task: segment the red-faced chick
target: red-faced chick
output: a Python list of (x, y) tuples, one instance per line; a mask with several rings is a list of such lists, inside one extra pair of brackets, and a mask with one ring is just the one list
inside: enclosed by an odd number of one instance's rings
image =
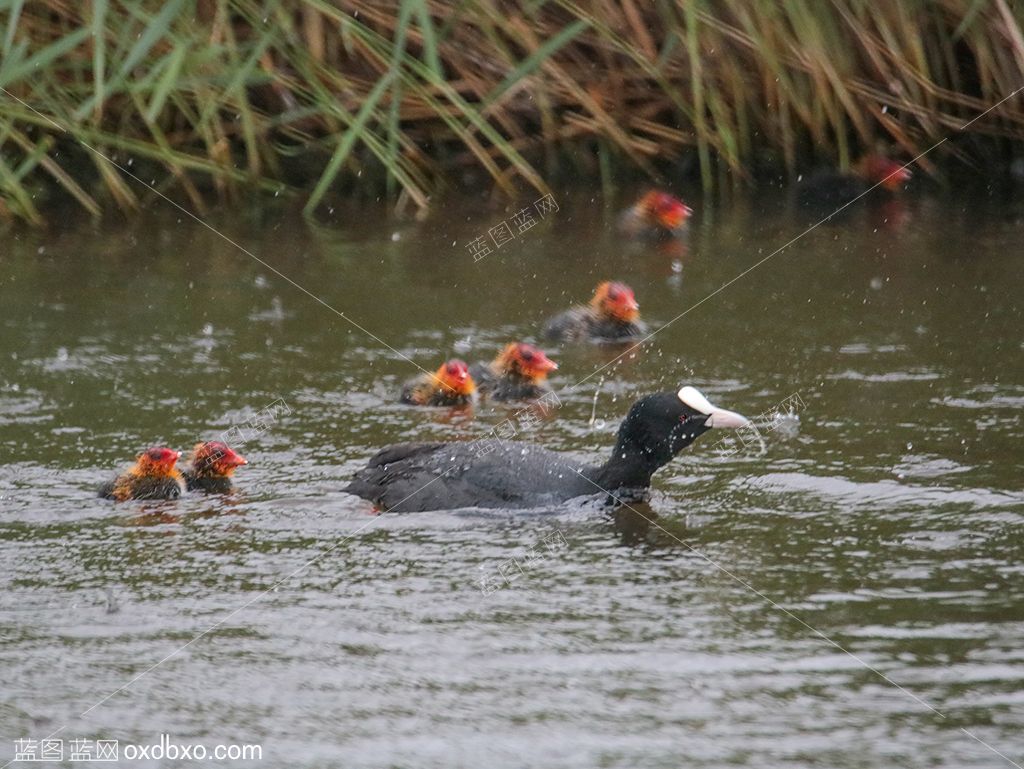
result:
[(101, 497), (118, 501), (135, 500), (169, 500), (179, 498), (185, 490), (184, 478), (175, 465), (182, 453), (165, 447), (153, 447), (140, 454), (133, 466), (99, 488), (99, 493)]
[(209, 441), (196, 444), (191, 455), (189, 467), (183, 473), (188, 491), (200, 491), (206, 493), (228, 493), (234, 489), (232, 475), (237, 468), (249, 464), (245, 458), (220, 441)]
[(519, 342), (512, 342), (505, 347), (491, 363), (478, 363), (471, 367), (470, 373), (481, 393), (500, 401), (536, 399), (541, 398), (552, 391), (546, 380), (548, 373), (557, 369), (557, 364), (535, 345)]
[(632, 289), (624, 283), (606, 281), (598, 285), (588, 306), (574, 307), (550, 319), (544, 329), (545, 338), (558, 341), (590, 341), (598, 343), (618, 343), (639, 340), (646, 334), (646, 327), (639, 318), (639, 307)]
[(465, 362), (456, 358), (443, 363), (434, 374), (425, 373), (405, 383), (401, 392), (400, 401), (407, 404), (425, 406), (462, 406), (472, 403), (476, 392), (476, 385)]
[(904, 164), (879, 154), (865, 155), (847, 174), (830, 169), (821, 170), (811, 174), (797, 186), (797, 201), (799, 205), (817, 215), (827, 213), (842, 208), (839, 218), (853, 211), (848, 206), (863, 196), (866, 203), (871, 204), (891, 199), (901, 191), (904, 186), (912, 177), (912, 172)]
[(643, 195), (637, 202), (623, 213), (619, 222), (620, 230), (630, 238), (654, 240), (669, 237), (678, 237), (685, 232), (688, 221), (692, 214), (692, 209), (679, 199), (664, 191), (652, 190)]

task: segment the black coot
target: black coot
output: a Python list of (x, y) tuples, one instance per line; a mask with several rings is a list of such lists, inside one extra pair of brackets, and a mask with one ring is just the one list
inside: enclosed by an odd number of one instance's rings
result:
[(490, 439), (475, 441), (401, 444), (386, 448), (372, 458), (366, 468), (359, 471), (346, 491), (372, 501), (381, 511), (412, 512), (470, 507), (501, 508), (528, 508), (560, 503), (579, 496), (612, 493), (621, 498), (640, 499), (650, 484), (653, 473), (670, 461), (678, 452), (712, 427), (738, 428), (750, 423), (743, 416), (714, 406), (695, 388), (687, 386), (678, 391), (646, 396), (633, 405), (619, 428), (616, 444), (609, 459), (602, 465), (584, 465), (560, 454), (529, 443)]

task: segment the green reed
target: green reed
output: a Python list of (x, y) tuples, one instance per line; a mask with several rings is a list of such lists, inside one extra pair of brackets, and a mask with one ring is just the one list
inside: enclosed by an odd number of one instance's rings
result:
[(1023, 7), (1008, 0), (615, 0), (182, 0), (122, 2), (115, 0), (0, 0), (0, 88), (0, 177), (0, 216), (43, 224), (48, 203), (70, 198), (95, 217), (110, 208), (134, 209), (154, 194), (128, 177), (126, 171), (203, 213), (211, 203), (258, 190), (286, 191), (300, 198), (309, 215), (335, 196), (387, 194), (400, 205), (429, 210), (431, 198), (465, 170), (477, 166), (505, 195), (549, 191), (546, 181), (566, 166), (599, 168), (601, 183), (609, 189), (611, 168), (636, 170), (669, 185), (675, 160), (695, 157), (705, 189), (726, 178), (743, 185), (764, 165), (789, 174), (823, 158), (848, 166), (860, 152), (882, 145), (909, 157), (943, 136), (955, 137), (939, 151), (966, 157), (979, 145), (1005, 146), (1024, 137), (1024, 104), (1013, 98), (961, 132), (962, 125), (1024, 84)]

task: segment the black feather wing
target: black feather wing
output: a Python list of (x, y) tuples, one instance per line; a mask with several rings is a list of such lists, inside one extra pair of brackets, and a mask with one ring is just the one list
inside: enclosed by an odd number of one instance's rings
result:
[(370, 500), (383, 510), (397, 512), (413, 512), (471, 507), (502, 508), (526, 508), (559, 503), (577, 496), (594, 493), (595, 489), (578, 474), (582, 466), (554, 452), (528, 443), (487, 439), (478, 441), (431, 444), (404, 444), (387, 448), (371, 459), (368, 466), (358, 472), (346, 491)]
[(551, 318), (546, 324), (543, 331), (544, 338), (554, 341), (576, 341), (586, 338), (590, 326), (591, 318), (586, 308), (578, 307), (563, 312)]

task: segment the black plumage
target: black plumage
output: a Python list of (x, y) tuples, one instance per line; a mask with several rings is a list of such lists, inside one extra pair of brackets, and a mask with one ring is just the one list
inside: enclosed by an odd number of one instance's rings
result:
[[(491, 440), (400, 444), (381, 450), (356, 476), (346, 491), (372, 501), (382, 511), (408, 512), (473, 507), (498, 508), (524, 508), (554, 505), (582, 496), (614, 494), (618, 498), (642, 499), (654, 473), (710, 427), (711, 415), (686, 404), (678, 393), (661, 393), (645, 397), (633, 405), (620, 427), (612, 454), (604, 464), (589, 465), (528, 442)], [(741, 420), (739, 415), (717, 409), (718, 414)]]
[(190, 470), (184, 470), (183, 475), (188, 491), (197, 491), (212, 494), (224, 494), (234, 491), (234, 486), (233, 479), (228, 476), (219, 476), (199, 475), (195, 474)]
[(184, 485), (179, 475), (158, 477), (144, 476), (132, 476), (126, 473), (103, 484), (99, 489), (99, 497), (121, 501), (129, 499), (140, 500), (169, 500), (178, 499), (184, 491)]
[(625, 342), (638, 341), (645, 337), (648, 332), (646, 325), (641, 321), (624, 321), (600, 316), (588, 307), (577, 307), (563, 312), (550, 319), (545, 326), (543, 334), (549, 340), (566, 342), (593, 341), (598, 343), (609, 342)]

